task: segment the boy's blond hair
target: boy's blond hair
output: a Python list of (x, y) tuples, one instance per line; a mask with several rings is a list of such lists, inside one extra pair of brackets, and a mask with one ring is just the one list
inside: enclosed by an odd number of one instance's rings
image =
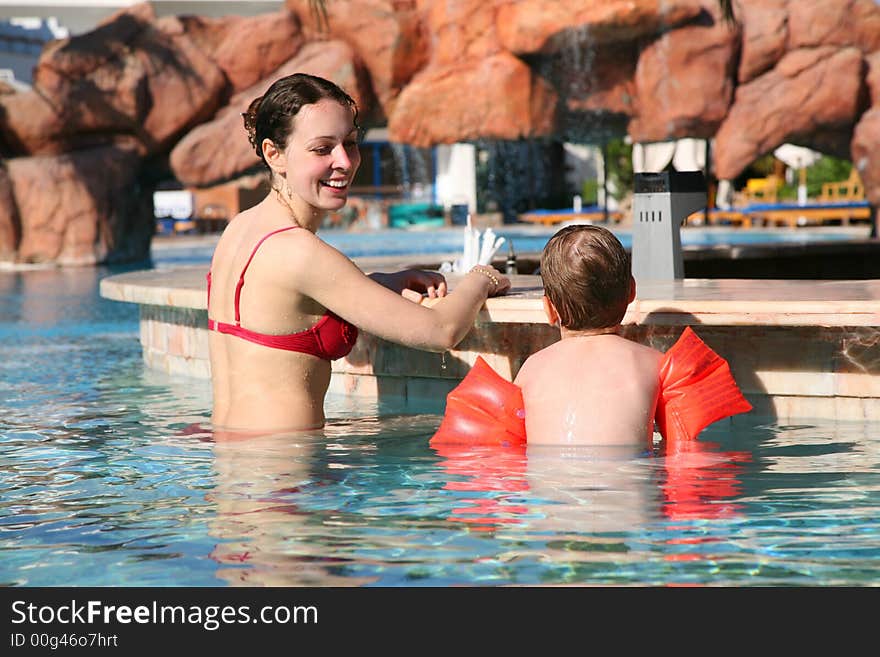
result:
[(629, 256), (615, 235), (603, 227), (591, 225), (572, 225), (561, 229), (549, 240), (542, 253), (540, 268), (545, 294), (556, 308), (562, 327), (572, 330), (582, 330), (614, 327), (622, 321), (630, 300), (631, 284), (631, 266)]

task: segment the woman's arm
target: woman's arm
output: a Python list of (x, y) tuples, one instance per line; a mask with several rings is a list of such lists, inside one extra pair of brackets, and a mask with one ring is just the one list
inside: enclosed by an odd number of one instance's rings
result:
[(457, 345), (471, 329), (478, 313), (488, 296), (503, 294), (511, 286), (508, 278), (490, 267), (481, 266), (461, 278), (454, 289), (429, 307), (413, 303), (367, 276), (346, 256), (313, 235), (295, 235), (291, 239), (298, 239), (297, 252), (308, 253), (308, 258), (284, 258), (285, 276), (297, 290), (367, 332), (393, 342), (430, 351), (444, 351)]

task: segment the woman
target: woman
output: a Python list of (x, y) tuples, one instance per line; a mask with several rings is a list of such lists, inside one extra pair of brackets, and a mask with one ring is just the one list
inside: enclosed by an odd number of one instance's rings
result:
[[(446, 281), (439, 273), (414, 270), (366, 276), (351, 260), (314, 234), (327, 213), (342, 208), (359, 164), (357, 108), (352, 98), (329, 80), (299, 73), (277, 80), (263, 96), (252, 101), (243, 119), (251, 143), (269, 170), (271, 192), (257, 205), (238, 214), (227, 226), (217, 245), (208, 276), (208, 308), (213, 395), (213, 423), (215, 430), (264, 432), (310, 430), (324, 426), (323, 405), (331, 374), (330, 361), (345, 356), (355, 343), (358, 328), (386, 340), (416, 348), (438, 352), (453, 348), (468, 333), (486, 297), (506, 293), (511, 282), (492, 267), (477, 266), (464, 276), (453, 293), (447, 295)], [(405, 298), (404, 290), (418, 299), (444, 297), (428, 308)]]

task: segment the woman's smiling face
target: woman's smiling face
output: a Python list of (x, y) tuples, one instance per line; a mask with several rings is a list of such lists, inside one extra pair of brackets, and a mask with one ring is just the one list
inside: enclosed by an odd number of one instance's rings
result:
[(287, 162), (286, 176), (293, 196), (322, 211), (336, 211), (345, 205), (350, 187), (361, 161), (358, 143), (358, 134), (352, 109), (333, 100), (323, 99), (316, 103), (304, 106), (295, 117), (293, 129), (285, 151)]

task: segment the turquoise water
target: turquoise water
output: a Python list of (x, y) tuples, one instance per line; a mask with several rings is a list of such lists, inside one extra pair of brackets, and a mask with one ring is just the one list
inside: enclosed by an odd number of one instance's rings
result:
[[(463, 229), (459, 227), (433, 228), (429, 231), (407, 230), (392, 230), (369, 232), (353, 232), (329, 230), (318, 232), (322, 238), (351, 257), (389, 256), (413, 254), (446, 255), (460, 254), (463, 249)], [(837, 242), (867, 238), (869, 229), (813, 230), (769, 230), (753, 229), (747, 230), (712, 227), (708, 228), (686, 228), (681, 231), (682, 245), (686, 248), (712, 247), (725, 245), (786, 244), (814, 244), (820, 242)], [(508, 225), (493, 229), (496, 235), (506, 240), (495, 257), (502, 258), (506, 256), (511, 242), (516, 253), (538, 254), (558, 228), (537, 226), (514, 226)], [(187, 246), (188, 242), (181, 240), (181, 246), (166, 249), (160, 257), (163, 264), (208, 262), (214, 246)], [(632, 235), (630, 231), (612, 225), (613, 230), (625, 248), (632, 248)]]
[(0, 273), (0, 586), (235, 586), (239, 585), (416, 586), (555, 584), (756, 586), (760, 585), (875, 586), (880, 583), (880, 426), (868, 423), (716, 424), (701, 435), (700, 451), (672, 456), (547, 450), (522, 452), (432, 450), (427, 441), (439, 424), (443, 400), (430, 407), (377, 406), (334, 396), (328, 400), (329, 425), (321, 435), (216, 445), (203, 430), (211, 411), (208, 381), (175, 379), (143, 368), (135, 306), (99, 298), (98, 280), (119, 270), (86, 268)]

